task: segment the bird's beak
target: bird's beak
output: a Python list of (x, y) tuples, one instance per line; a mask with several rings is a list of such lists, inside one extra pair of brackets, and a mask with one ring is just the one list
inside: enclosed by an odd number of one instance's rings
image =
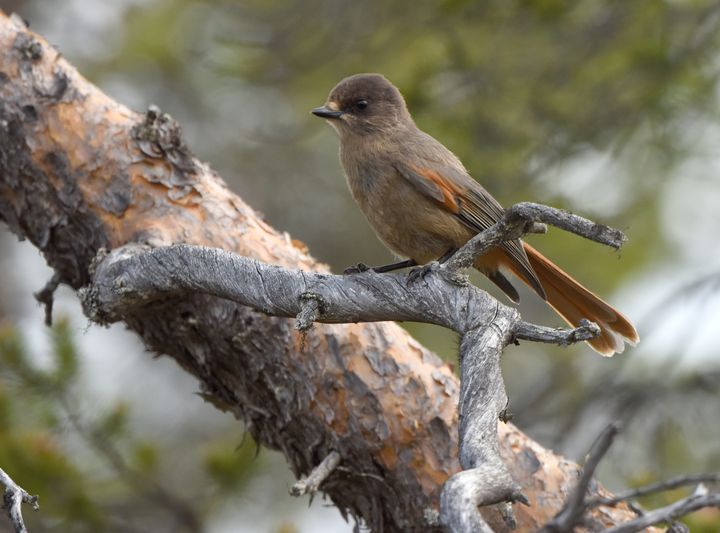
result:
[(326, 106), (322, 106), (316, 108), (311, 111), (316, 116), (327, 119), (339, 119), (343, 115), (343, 111), (333, 110)]

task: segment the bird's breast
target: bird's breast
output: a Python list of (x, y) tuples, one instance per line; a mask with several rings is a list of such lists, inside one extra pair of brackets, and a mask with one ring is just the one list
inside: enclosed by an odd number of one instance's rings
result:
[(441, 208), (432, 200), (420, 192), (408, 181), (398, 173), (392, 163), (352, 161), (344, 165), (351, 193), (380, 240), (397, 255), (413, 259), (421, 264), (437, 259), (451, 248), (456, 248), (468, 240), (473, 234), (455, 216)]

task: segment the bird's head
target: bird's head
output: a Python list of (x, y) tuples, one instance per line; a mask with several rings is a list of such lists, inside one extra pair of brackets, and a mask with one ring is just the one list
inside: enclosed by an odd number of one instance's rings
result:
[(391, 133), (413, 122), (404, 100), (399, 90), (381, 74), (354, 74), (339, 82), (331, 91), (325, 104), (312, 110), (313, 114), (327, 120), (330, 125), (334, 127), (341, 137)]

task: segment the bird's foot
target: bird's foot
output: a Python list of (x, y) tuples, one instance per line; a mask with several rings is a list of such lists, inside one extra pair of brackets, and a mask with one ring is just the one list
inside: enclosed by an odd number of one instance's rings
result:
[(407, 284), (409, 285), (423, 279), (431, 272), (436, 268), (437, 262), (434, 262), (427, 264), (410, 270), (407, 276)]
[(356, 265), (346, 268), (343, 272), (344, 275), (349, 275), (363, 273), (373, 269), (361, 262)]

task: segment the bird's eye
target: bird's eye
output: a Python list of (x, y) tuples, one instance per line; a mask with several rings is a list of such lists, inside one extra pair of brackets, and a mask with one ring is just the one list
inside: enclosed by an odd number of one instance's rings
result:
[(363, 99), (356, 102), (356, 105), (357, 109), (362, 110), (366, 109), (368, 106), (368, 101)]

